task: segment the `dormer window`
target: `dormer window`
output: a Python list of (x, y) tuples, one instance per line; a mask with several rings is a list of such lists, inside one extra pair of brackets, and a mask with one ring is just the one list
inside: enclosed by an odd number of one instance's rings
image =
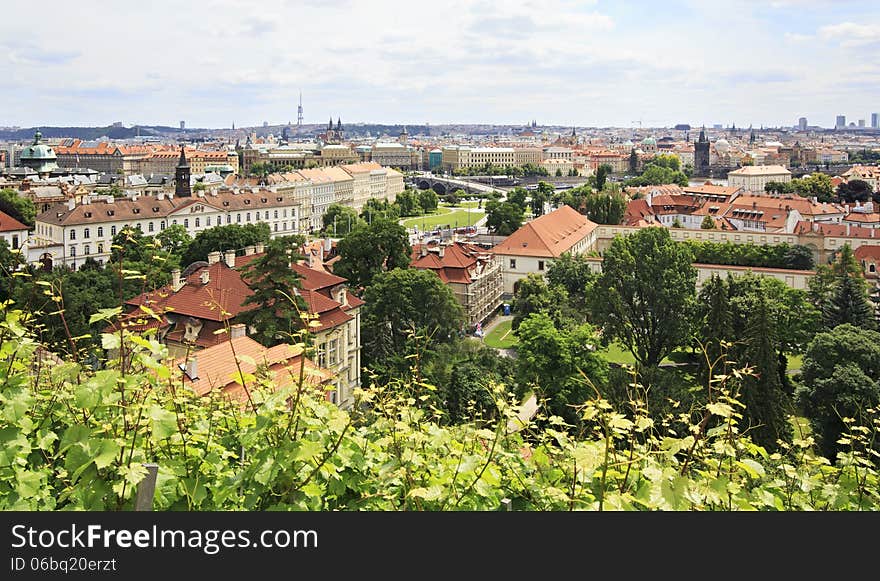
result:
[(228, 201), (224, 201), (223, 204), (223, 206), (229, 206), (229, 202)]
[(251, 203), (251, 200), (247, 199), (245, 199), (244, 202), (247, 206), (248, 205)]
[(140, 208), (133, 208), (133, 213), (138, 214), (140, 213)]
[(115, 211), (113, 210), (108, 210), (107, 213), (108, 216), (113, 216), (115, 213)]
[(262, 199), (261, 197), (261, 202), (264, 203), (268, 202), (267, 201), (267, 198), (263, 197)]
[(92, 216), (92, 212), (88, 211), (84, 213), (84, 217), (89, 218), (93, 217)]
[(160, 208), (158, 207), (154, 207), (152, 208), (153, 212), (159, 212)]

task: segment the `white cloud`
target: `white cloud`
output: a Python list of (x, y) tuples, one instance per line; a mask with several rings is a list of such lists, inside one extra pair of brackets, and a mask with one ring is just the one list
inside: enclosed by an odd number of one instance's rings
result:
[(819, 31), (819, 36), (827, 40), (839, 40), (841, 45), (845, 47), (857, 47), (880, 42), (880, 25), (876, 24), (861, 24), (850, 22), (846, 22), (837, 24), (824, 26)]
[[(128, 123), (171, 123), (186, 118), (188, 126), (237, 126), (294, 119), (299, 91), (303, 92), (306, 122), (324, 122), (331, 115), (352, 121), (435, 123), (456, 121), (513, 123), (535, 118), (569, 124), (626, 124), (637, 116), (679, 122), (756, 118), (789, 119), (792, 105), (809, 99), (804, 95), (826, 95), (834, 108), (866, 99), (856, 91), (844, 91), (826, 70), (845, 71), (853, 65), (845, 47), (876, 41), (876, 29), (848, 22), (823, 28), (815, 37), (787, 30), (784, 10), (767, 17), (763, 3), (742, 0), (730, 11), (727, 29), (719, 28), (716, 11), (694, 5), (663, 5), (567, 0), (449, 0), (444, 2), (320, 0), (205, 0), (193, 4), (156, 0), (146, 3), (109, 3), (98, 0), (81, 0), (76, 17), (61, 11), (46, 11), (21, 42), (0, 41), (0, 83), (15, 83), (15, 100), (3, 109), (5, 123), (28, 124), (98, 123), (121, 119)], [(30, 18), (27, 5), (17, 1), (4, 8), (0, 39), (23, 39), (20, 23)], [(844, 42), (844, 48), (813, 42), (816, 38)], [(845, 15), (841, 20), (877, 21)]]

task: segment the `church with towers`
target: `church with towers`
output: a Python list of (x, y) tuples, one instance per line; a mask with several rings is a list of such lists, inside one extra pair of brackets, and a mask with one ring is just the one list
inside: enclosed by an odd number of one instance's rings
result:
[(337, 118), (337, 123), (335, 128), (331, 116), (327, 130), (323, 136), (323, 141), (327, 144), (339, 144), (343, 141), (344, 135), (343, 127), (341, 122), (341, 118)]

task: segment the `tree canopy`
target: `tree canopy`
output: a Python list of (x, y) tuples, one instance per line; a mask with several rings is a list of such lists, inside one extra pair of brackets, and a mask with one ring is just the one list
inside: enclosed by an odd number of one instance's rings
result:
[(601, 326), (604, 335), (618, 339), (633, 355), (640, 367), (655, 367), (677, 347), (687, 342), (691, 326), (691, 318), (695, 304), (695, 286), (697, 273), (692, 264), (692, 255), (686, 246), (675, 244), (667, 229), (660, 227), (642, 228), (629, 236), (615, 237), (604, 256), (601, 275), (593, 286), (590, 295), (591, 312), (596, 323)]
[(338, 262), (333, 267), (334, 274), (346, 278), (356, 294), (362, 294), (364, 288), (369, 287), (374, 277), (383, 271), (409, 267), (412, 249), (406, 229), (396, 221), (377, 217), (370, 223), (360, 225), (337, 243), (337, 251), (340, 257)]

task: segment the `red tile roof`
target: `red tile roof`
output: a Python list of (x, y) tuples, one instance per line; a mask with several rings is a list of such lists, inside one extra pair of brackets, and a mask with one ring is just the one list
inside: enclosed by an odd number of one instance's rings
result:
[(0, 211), (0, 231), (5, 232), (23, 230), (28, 230), (28, 226), (23, 224), (14, 218)]
[[(188, 357), (196, 361), (195, 377), (191, 379), (181, 370), (185, 384), (195, 391), (198, 395), (205, 395), (212, 391), (220, 391), (233, 398), (242, 401), (247, 401), (247, 394), (240, 382), (239, 370), (245, 374), (254, 374), (258, 365), (267, 366), (275, 387), (279, 389), (297, 384), (300, 373), (300, 366), (304, 365), (309, 372), (304, 374), (306, 381), (316, 386), (330, 381), (334, 375), (328, 371), (320, 368), (296, 350), (293, 345), (282, 344), (268, 349), (250, 338), (246, 336), (225, 341), (215, 346), (194, 352)], [(187, 358), (183, 357), (174, 362), (176, 370), (185, 367)]]
[(557, 258), (588, 236), (596, 229), (596, 224), (569, 206), (565, 205), (550, 213), (546, 214), (527, 223), (499, 244), (492, 249), (492, 253), (506, 255), (548, 257)]

